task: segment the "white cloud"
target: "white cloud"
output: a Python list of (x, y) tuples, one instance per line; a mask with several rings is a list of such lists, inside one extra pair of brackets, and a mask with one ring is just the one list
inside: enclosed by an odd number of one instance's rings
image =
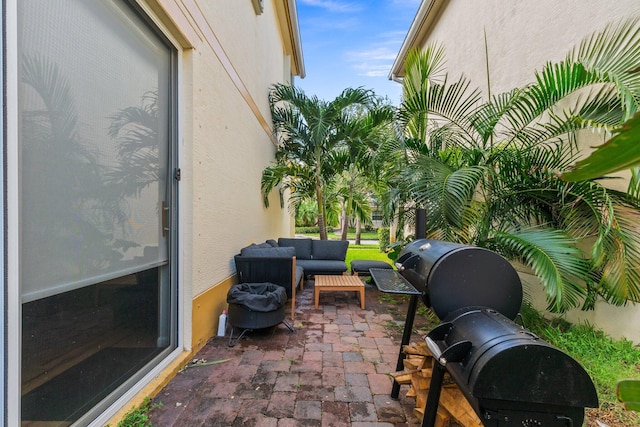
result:
[(358, 61), (364, 61), (368, 62), (377, 61), (385, 61), (394, 60), (396, 56), (396, 52), (386, 47), (377, 47), (369, 50), (359, 51), (352, 51), (347, 53), (349, 61), (353, 62)]
[(358, 75), (366, 77), (387, 77), (389, 73), (390, 69), (389, 63), (384, 65), (366, 65), (362, 72), (358, 73)]
[(376, 37), (376, 42), (367, 46), (363, 46), (362, 50), (352, 50), (346, 52), (346, 61), (350, 63), (353, 68), (358, 71), (358, 75), (369, 77), (386, 77), (390, 70), (396, 57), (405, 33), (397, 32), (388, 32), (380, 34)]
[(303, 4), (310, 6), (317, 7), (324, 9), (331, 12), (339, 12), (344, 13), (359, 12), (364, 8), (360, 5), (352, 2), (347, 2), (336, 0), (298, 0)]

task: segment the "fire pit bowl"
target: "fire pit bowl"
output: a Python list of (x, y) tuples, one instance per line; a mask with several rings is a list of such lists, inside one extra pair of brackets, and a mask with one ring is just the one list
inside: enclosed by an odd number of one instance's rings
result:
[[(248, 331), (267, 328), (283, 323), (292, 332), (293, 328), (285, 319), (285, 307), (287, 296), (285, 288), (271, 283), (241, 283), (230, 288), (227, 297), (227, 301), (229, 305), (227, 321), (231, 327), (229, 342), (230, 347), (234, 346)], [(241, 334), (233, 341), (234, 328), (242, 329)]]

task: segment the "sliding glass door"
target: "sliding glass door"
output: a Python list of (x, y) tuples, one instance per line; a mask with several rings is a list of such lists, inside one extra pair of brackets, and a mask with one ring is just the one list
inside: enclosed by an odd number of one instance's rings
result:
[(173, 175), (175, 164), (175, 51), (134, 6), (123, 0), (19, 0), (18, 5), (19, 88), (20, 276), (22, 307), (22, 372), (22, 422), (45, 422), (50, 425), (84, 424), (152, 367), (153, 363), (176, 347), (175, 261), (176, 185)]

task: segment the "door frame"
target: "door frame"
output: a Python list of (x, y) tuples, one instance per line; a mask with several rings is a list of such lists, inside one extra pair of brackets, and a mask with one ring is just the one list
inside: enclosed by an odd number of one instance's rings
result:
[[(4, 303), (5, 317), (0, 320), (0, 327), (3, 321), (6, 334), (0, 345), (0, 350), (4, 350), (5, 361), (0, 378), (0, 391), (2, 395), (0, 418), (7, 425), (20, 425), (21, 413), (21, 332), (22, 306), (20, 294), (20, 252), (19, 183), (20, 159), (18, 147), (18, 131), (20, 124), (18, 112), (18, 84), (19, 80), (18, 59), (18, 0), (3, 0), (2, 26), (5, 31), (2, 37), (4, 56), (0, 62), (4, 86), (4, 99), (5, 113), (0, 134), (3, 138), (4, 151), (0, 155), (0, 161), (4, 155), (5, 170), (0, 162), (0, 169), (4, 174), (5, 184), (0, 192), (0, 207), (4, 208), (4, 229), (0, 231), (3, 241), (0, 263), (3, 267), (5, 292), (0, 298), (0, 304)], [(181, 286), (184, 282), (183, 251), (184, 235), (182, 231), (184, 224), (180, 214), (184, 196), (180, 190), (181, 184), (174, 180), (172, 186), (171, 244), (172, 266), (171, 277), (174, 301), (172, 301), (174, 325), (176, 329), (176, 348), (163, 359), (88, 425), (103, 426), (183, 353), (191, 347), (186, 341), (189, 335), (185, 330), (185, 319), (191, 314), (190, 291)], [(182, 168), (183, 115), (183, 64), (184, 50), (162, 21), (143, 0), (129, 0), (161, 33), (174, 50), (172, 67), (175, 75), (172, 79), (173, 111), (173, 122), (176, 127), (171, 129), (172, 140), (170, 150), (172, 168), (168, 174), (173, 175), (173, 168)]]

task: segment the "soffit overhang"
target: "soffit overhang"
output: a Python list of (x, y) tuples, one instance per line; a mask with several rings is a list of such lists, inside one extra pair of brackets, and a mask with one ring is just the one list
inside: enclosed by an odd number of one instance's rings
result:
[(449, 2), (449, 0), (422, 0), (418, 10), (398, 53), (388, 76), (389, 80), (395, 81), (404, 77), (405, 72), (404, 65), (408, 52), (414, 48), (420, 49), (424, 46), (425, 42), (439, 18), (443, 10)]
[(297, 9), (295, 0), (276, 0), (274, 3), (278, 20), (280, 25), (280, 30), (286, 54), (291, 56), (291, 71), (293, 75), (304, 78), (306, 74), (304, 65), (304, 61), (298, 19)]

